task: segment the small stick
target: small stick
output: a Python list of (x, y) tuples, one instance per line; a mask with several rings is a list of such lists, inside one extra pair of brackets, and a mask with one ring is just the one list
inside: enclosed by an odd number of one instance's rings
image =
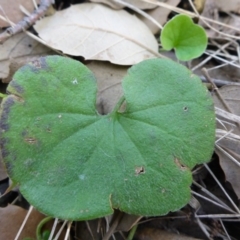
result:
[(202, 70), (205, 77), (212, 85), (213, 86), (213, 90), (217, 92), (216, 93), (222, 103), (226, 110), (230, 112), (231, 114), (232, 112), (231, 110), (221, 95), (219, 91), (217, 86), (216, 85), (212, 80), (207, 71), (206, 68), (203, 68)]
[(30, 16), (26, 17), (15, 25), (6, 29), (3, 33), (0, 34), (0, 44), (4, 43), (7, 39), (14, 35), (18, 33), (26, 30), (36, 22), (39, 18), (43, 17), (45, 13), (52, 3), (52, 0), (41, 0), (39, 8), (34, 11)]
[[(223, 80), (212, 78), (211, 77), (212, 82), (217, 86), (215, 87), (221, 87), (225, 85), (236, 85), (240, 86), (240, 83), (236, 82), (226, 81), (228, 80)], [(207, 78), (203, 76), (199, 76), (202, 81), (202, 82), (206, 83), (210, 81), (207, 79), (205, 79)]]

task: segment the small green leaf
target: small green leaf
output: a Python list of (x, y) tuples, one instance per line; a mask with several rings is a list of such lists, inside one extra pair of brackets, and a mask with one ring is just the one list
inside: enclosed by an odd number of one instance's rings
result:
[(9, 96), (3, 100), (1, 107), (0, 125), (1, 131), (0, 139), (2, 155), (10, 176), (14, 183), (19, 183), (21, 192), (32, 205), (45, 214), (63, 219), (76, 220), (91, 219), (111, 214), (114, 208), (132, 214), (150, 216), (163, 215), (170, 211), (174, 211), (187, 204), (190, 198), (190, 186), (192, 181), (191, 170), (195, 165), (209, 161), (213, 150), (215, 135), (215, 117), (213, 107), (213, 103), (208, 91), (197, 77), (184, 67), (170, 60), (162, 59), (146, 60), (132, 67), (123, 81), (123, 86), (126, 108), (125, 112), (114, 111), (107, 115), (102, 116), (97, 113), (95, 108), (97, 87), (93, 74), (82, 64), (74, 60), (57, 56), (51, 56), (42, 58), (23, 67), (17, 71), (8, 87)]
[(194, 23), (191, 18), (185, 15), (180, 14), (174, 17), (169, 21), (165, 25), (161, 33), (160, 41), (162, 45), (165, 50), (170, 50), (174, 48), (176, 53), (177, 58), (182, 61), (187, 61), (200, 56), (203, 54), (207, 46), (207, 40), (208, 42), (207, 36), (204, 29), (200, 26)]

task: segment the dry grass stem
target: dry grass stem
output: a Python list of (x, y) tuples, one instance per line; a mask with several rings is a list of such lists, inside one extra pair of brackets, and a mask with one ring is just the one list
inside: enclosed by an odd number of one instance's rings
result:
[(14, 240), (18, 240), (19, 237), (28, 219), (33, 209), (33, 205), (32, 207), (31, 205), (27, 213), (25, 218), (24, 219), (22, 224)]
[[(61, 233), (68, 222), (67, 220), (65, 221), (64, 221), (61, 227), (55, 237), (54, 240), (58, 240), (58, 238), (59, 238)], [(67, 234), (66, 235), (67, 237)]]
[(208, 165), (204, 163), (205, 164), (203, 164), (208, 171), (214, 179), (223, 192), (230, 202), (236, 211), (236, 212), (240, 214), (240, 210), (239, 209), (228, 194), (225, 190), (222, 185), (214, 174), (211, 170)]
[(125, 2), (121, 0), (113, 0), (113, 1), (122, 5), (129, 8), (138, 13), (144, 17), (149, 20), (154, 24), (160, 29), (164, 28), (152, 17), (148, 14), (142, 10), (127, 2)]
[(191, 191), (193, 195), (197, 196), (207, 201), (212, 203), (213, 204), (217, 206), (233, 213), (235, 213), (233, 210), (228, 207), (222, 205), (204, 196), (194, 191)]
[[(154, 4), (158, 6), (164, 7), (173, 11), (179, 13), (185, 14), (191, 17), (197, 17), (199, 16), (195, 13), (185, 10), (184, 10), (180, 8), (169, 5), (163, 2), (160, 2), (156, 0), (141, 0), (145, 2)], [(238, 28), (234, 27), (231, 26), (223, 23), (219, 21), (213, 20), (212, 19), (200, 16), (198, 17), (201, 19), (204, 23), (204, 21), (217, 24), (217, 25), (225, 27), (233, 30), (237, 32), (240, 32), (240, 31)], [(207, 23), (210, 27), (210, 29), (211, 29), (216, 32), (226, 37), (236, 39), (240, 39), (240, 36), (230, 35), (231, 34), (226, 34), (223, 32), (219, 32), (219, 30), (218, 30)]]
[(53, 226), (51, 230), (51, 232), (48, 240), (52, 240), (54, 233), (56, 229), (56, 227), (58, 223), (58, 218), (55, 218)]

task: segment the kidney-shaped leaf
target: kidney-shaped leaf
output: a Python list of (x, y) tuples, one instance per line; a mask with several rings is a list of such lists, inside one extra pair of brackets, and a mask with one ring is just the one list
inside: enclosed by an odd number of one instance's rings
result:
[(212, 101), (207, 90), (196, 76), (192, 75), (186, 68), (170, 60), (160, 59), (146, 60), (132, 67), (123, 81), (123, 86), (126, 109), (118, 111), (121, 102), (110, 114), (102, 116), (97, 113), (95, 107), (97, 89), (94, 77), (86, 67), (77, 61), (57, 56), (51, 56), (37, 60), (23, 67), (16, 73), (13, 80), (8, 87), (9, 96), (4, 100), (1, 106), (1, 142), (2, 154), (10, 176), (15, 183), (19, 183), (21, 192), (32, 205), (46, 214), (65, 219), (91, 219), (113, 213), (113, 207), (132, 214), (149, 216), (165, 214), (169, 211), (177, 210), (188, 202), (190, 197), (191, 168), (195, 165), (209, 160), (213, 149), (215, 134), (215, 120)]
[(174, 47), (176, 55), (179, 60), (186, 61), (196, 58), (203, 54), (207, 46), (207, 36), (205, 30), (200, 26), (194, 23), (191, 18), (185, 15), (179, 15), (176, 16), (166, 23), (161, 33), (160, 41), (162, 45), (165, 50), (170, 50)]

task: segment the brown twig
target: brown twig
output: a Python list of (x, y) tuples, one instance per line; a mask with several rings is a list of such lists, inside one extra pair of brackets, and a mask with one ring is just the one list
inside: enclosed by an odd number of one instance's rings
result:
[(1, 44), (7, 40), (9, 38), (14, 35), (18, 33), (26, 30), (36, 22), (39, 18), (43, 17), (47, 10), (50, 6), (52, 4), (52, 0), (41, 0), (39, 7), (39, 8), (34, 11), (30, 16), (26, 17), (15, 25), (6, 29), (3, 33), (0, 34), (0, 44)]
[[(225, 100), (222, 96), (217, 87), (209, 75), (206, 68), (203, 68), (202, 70), (205, 77), (212, 85), (214, 90), (215, 90), (217, 95), (219, 99), (222, 103), (226, 110), (230, 113), (235, 114), (231, 109)], [(240, 127), (240, 126), (239, 122), (236, 122), (236, 125), (239, 129)]]
[[(240, 83), (238, 82), (234, 82), (226, 80), (217, 79), (213, 78), (211, 78), (212, 82), (217, 86), (215, 87), (221, 87), (227, 85), (238, 85), (239, 87)], [(208, 78), (207, 80), (205, 76), (199, 76), (202, 81), (202, 82), (207, 83), (209, 82)]]
[(209, 75), (206, 68), (203, 68), (202, 71), (206, 79), (212, 84), (214, 92), (215, 90), (216, 92), (216, 93), (223, 105), (228, 112), (232, 113), (231, 109), (229, 107), (222, 96), (221, 95), (218, 89), (218, 88), (213, 81)]

